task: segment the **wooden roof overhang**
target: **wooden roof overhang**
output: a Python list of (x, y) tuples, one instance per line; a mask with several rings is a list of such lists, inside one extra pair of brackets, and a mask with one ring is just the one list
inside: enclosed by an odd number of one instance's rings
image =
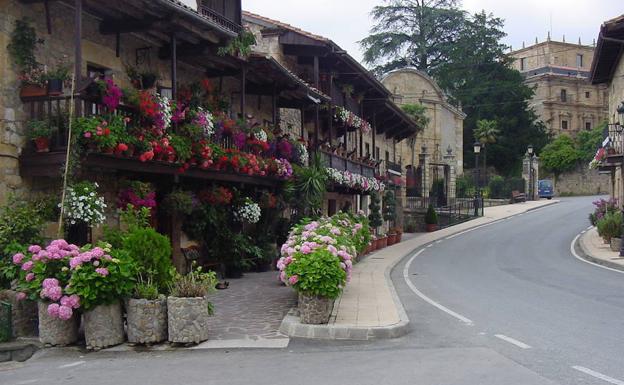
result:
[(614, 19), (605, 22), (601, 27), (592, 63), (591, 71), (591, 80), (592, 84), (596, 84), (607, 83), (611, 81), (619, 62), (623, 60), (624, 50), (624, 14)]

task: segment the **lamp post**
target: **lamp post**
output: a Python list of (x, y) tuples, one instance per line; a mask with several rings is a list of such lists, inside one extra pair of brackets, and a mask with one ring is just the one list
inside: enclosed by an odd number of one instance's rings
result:
[[(621, 135), (624, 130), (624, 100), (616, 110), (619, 120), (617, 123), (614, 123), (615, 128), (618, 133), (620, 137), (620, 155), (623, 155), (622, 152), (624, 152), (624, 144), (621, 140)], [(622, 188), (624, 192), (624, 156), (623, 156), (620, 165), (620, 178), (622, 181)], [(620, 249), (619, 256), (624, 258), (624, 242), (622, 242)], [(624, 239), (624, 226), (622, 226), (622, 232), (621, 239)], [(621, 214), (624, 216), (624, 209)]]
[(481, 149), (481, 143), (476, 141), (473, 145), (473, 148), (475, 156), (475, 168), (474, 172), (475, 182), (474, 210), (475, 217), (477, 217), (479, 212), (479, 208), (480, 186), (479, 187), (480, 182), (479, 156)]
[(527, 150), (527, 151), (529, 158), (529, 194), (530, 200), (534, 200), (534, 194), (533, 171), (532, 166), (534, 149), (532, 145), (530, 143)]

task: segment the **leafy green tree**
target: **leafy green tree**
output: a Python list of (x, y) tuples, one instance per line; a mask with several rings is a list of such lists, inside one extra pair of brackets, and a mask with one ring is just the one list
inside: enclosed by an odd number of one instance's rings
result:
[(364, 62), (374, 66), (377, 73), (383, 73), (394, 69), (412, 66), (424, 71), (433, 69), (447, 61), (455, 43), (458, 39), (465, 19), (463, 10), (459, 9), (459, 0), (386, 0), (385, 4), (374, 7), (371, 14), (375, 22), (370, 35), (360, 42), (364, 50)]
[(581, 152), (582, 160), (586, 162), (591, 161), (594, 157), (597, 150), (601, 145), (604, 138), (603, 133), (607, 123), (606, 122), (588, 131), (582, 131), (578, 133), (575, 140), (577, 148)]
[(576, 147), (573, 139), (566, 135), (561, 135), (544, 147), (540, 154), (540, 161), (545, 170), (553, 173), (556, 178), (564, 172), (573, 170), (582, 159), (582, 153)]

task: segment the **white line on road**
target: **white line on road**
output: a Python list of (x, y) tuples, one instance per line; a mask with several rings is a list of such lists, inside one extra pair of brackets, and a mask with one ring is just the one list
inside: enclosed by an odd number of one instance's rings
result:
[(532, 347), (520, 341), (510, 337), (500, 334), (494, 334), (495, 337), (514, 345), (520, 348), (525, 349), (529, 349)]
[(58, 368), (61, 369), (73, 367), (81, 365), (87, 362), (85, 361), (77, 361), (75, 362), (59, 366)]
[(590, 264), (594, 266), (612, 271), (619, 273), (624, 274), (624, 271), (616, 269), (601, 265), (600, 264), (589, 261), (579, 256), (574, 247), (577, 241), (582, 234), (578, 234), (573, 240), (570, 246), (570, 250), (573, 256), (577, 259), (583, 262)]
[(619, 385), (624, 385), (624, 381), (619, 380), (600, 373), (585, 367), (581, 366), (572, 366), (572, 368), (576, 370), (584, 373), (612, 384)]
[(414, 254), (406, 264), (403, 270), (403, 276), (406, 283), (411, 290), (418, 296), (426, 302), (444, 312), (466, 324), (470, 326), (475, 325), (472, 321), (466, 317), (459, 314), (451, 310), (437, 302), (420, 292), (412, 282), (409, 277), (409, 269), (413, 260), (426, 250), (422, 249)]

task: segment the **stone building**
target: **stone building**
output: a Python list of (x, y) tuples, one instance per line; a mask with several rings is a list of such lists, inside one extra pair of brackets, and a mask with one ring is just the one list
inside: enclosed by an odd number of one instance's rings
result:
[(443, 179), (447, 197), (455, 197), (455, 177), (463, 174), (463, 121), (466, 116), (461, 110), (449, 103), (444, 93), (434, 80), (425, 73), (413, 68), (405, 68), (390, 72), (383, 77), (382, 82), (392, 93), (395, 101), (398, 105), (413, 104), (422, 104), (426, 109), (426, 114), (429, 119), (428, 125), (414, 137), (399, 144), (399, 157), (407, 172), (407, 196), (428, 196), (433, 181), (437, 179)]
[(514, 58), (513, 67), (523, 74), (526, 84), (536, 89), (532, 104), (539, 118), (553, 135), (567, 134), (574, 137), (580, 130), (589, 130), (597, 126), (607, 118), (608, 102), (608, 91), (606, 86), (589, 82), (590, 70), (595, 47), (586, 45), (554, 41), (549, 38), (545, 41), (511, 52), (510, 56)]
[(611, 188), (612, 196), (619, 199), (620, 205), (624, 200), (624, 181), (622, 177), (624, 146), (623, 138), (624, 124), (624, 57), (622, 53), (624, 46), (624, 14), (602, 24), (598, 38), (595, 54), (591, 69), (591, 80), (592, 84), (604, 87), (608, 90), (608, 139), (603, 143), (608, 150), (607, 159), (603, 161), (601, 171), (611, 175)]

